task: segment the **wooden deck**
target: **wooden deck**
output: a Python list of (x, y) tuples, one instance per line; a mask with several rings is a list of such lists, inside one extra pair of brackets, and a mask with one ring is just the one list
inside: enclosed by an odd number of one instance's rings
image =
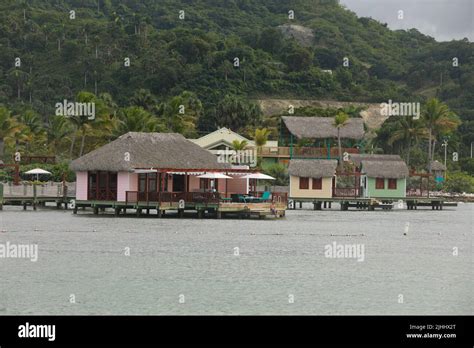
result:
[(324, 208), (331, 208), (332, 203), (338, 203), (341, 210), (347, 210), (350, 208), (355, 208), (358, 210), (373, 210), (377, 209), (388, 210), (393, 209), (395, 204), (397, 204), (401, 201), (405, 203), (407, 210), (416, 210), (420, 207), (430, 207), (434, 210), (443, 210), (444, 207), (456, 207), (458, 203), (452, 202), (447, 202), (445, 199), (437, 197), (383, 197), (377, 198), (347, 197), (319, 198), (309, 198), (289, 197), (288, 202), (288, 209), (296, 209), (297, 204), (301, 209), (303, 203), (313, 203), (313, 210), (321, 210)]
[(108, 208), (113, 210), (115, 216), (127, 215), (131, 213), (137, 216), (148, 215), (153, 215), (157, 217), (162, 217), (170, 213), (176, 213), (180, 218), (187, 214), (195, 214), (198, 218), (209, 217), (221, 218), (225, 216), (230, 216), (244, 218), (256, 217), (261, 218), (269, 217), (280, 218), (285, 216), (286, 207), (286, 203), (274, 203), (270, 202), (262, 203), (243, 203), (221, 202), (208, 203), (190, 202), (186, 202), (183, 206), (182, 202), (166, 202), (162, 203), (141, 201), (135, 202), (99, 201), (83, 201), (79, 200), (74, 202), (73, 212), (76, 214), (82, 209), (91, 208), (96, 216), (100, 212), (106, 213)]
[(3, 206), (10, 205), (22, 206), (25, 211), (29, 205), (35, 210), (39, 206), (44, 206), (48, 203), (55, 203), (58, 208), (63, 207), (67, 210), (67, 206), (70, 201), (75, 198), (75, 183), (49, 183), (38, 185), (29, 184), (15, 185), (0, 184), (0, 210), (2, 210)]

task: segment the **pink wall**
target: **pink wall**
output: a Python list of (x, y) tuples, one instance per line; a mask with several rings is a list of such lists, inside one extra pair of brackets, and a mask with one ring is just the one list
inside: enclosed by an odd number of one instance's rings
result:
[(138, 174), (136, 173), (129, 173), (129, 190), (132, 191), (138, 191)]
[(76, 200), (87, 200), (88, 196), (87, 192), (88, 190), (88, 186), (87, 188), (88, 182), (88, 176), (87, 172), (83, 171), (81, 172), (76, 172)]
[[(248, 179), (240, 179), (237, 175), (232, 179), (227, 179), (227, 193), (248, 193)], [(196, 176), (190, 176), (189, 183), (189, 192), (199, 191), (199, 185), (200, 179)], [(224, 193), (226, 192), (226, 179), (218, 179), (219, 192)]]
[[(227, 184), (227, 189), (228, 193), (242, 193), (247, 194), (248, 192), (248, 179), (240, 179), (239, 176), (234, 176), (233, 179), (228, 179)], [(222, 187), (223, 187), (225, 191), (225, 182)], [(221, 185), (220, 182), (219, 185)]]
[(199, 190), (200, 180), (201, 179), (196, 176), (192, 175), (189, 178), (189, 192), (194, 192)]
[[(138, 174), (127, 172), (118, 172), (117, 179), (117, 201), (126, 201), (126, 191), (138, 191)], [(88, 172), (76, 172), (76, 200), (87, 200), (88, 182)], [(227, 191), (229, 194), (234, 193), (248, 193), (248, 179), (240, 179), (237, 175), (232, 179), (227, 179)], [(189, 176), (189, 191), (191, 192), (199, 190), (199, 185), (200, 179), (196, 176)], [(218, 179), (219, 192), (226, 193), (226, 184), (225, 179)], [(172, 179), (168, 181), (168, 191), (172, 192)]]
[(126, 199), (125, 195), (126, 196), (125, 192), (130, 190), (130, 182), (129, 177), (130, 173), (126, 172), (118, 172), (117, 179), (117, 201), (125, 201)]

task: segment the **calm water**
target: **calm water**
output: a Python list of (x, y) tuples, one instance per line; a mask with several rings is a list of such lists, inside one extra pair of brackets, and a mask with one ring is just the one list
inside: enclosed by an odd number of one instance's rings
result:
[[(440, 211), (425, 210), (407, 211), (346, 212), (301, 210), (289, 211), (284, 220), (234, 220), (114, 217), (95, 216), (54, 210), (24, 211), (16, 207), (6, 207), (0, 214), (0, 243), (39, 244), (39, 257), (37, 263), (26, 259), (0, 259), (0, 315), (31, 314), (327, 314), (472, 314), (473, 205), (461, 204), (456, 208)], [(364, 244), (365, 260), (327, 258), (324, 254), (325, 244)], [(69, 303), (71, 293), (75, 295), (76, 304)], [(458, 247), (459, 255), (453, 256), (453, 247)], [(399, 294), (403, 295), (403, 303), (398, 303)], [(126, 248), (130, 248), (130, 256), (125, 256)], [(408, 221), (408, 234), (403, 235)], [(234, 255), (238, 248), (239, 256)]]

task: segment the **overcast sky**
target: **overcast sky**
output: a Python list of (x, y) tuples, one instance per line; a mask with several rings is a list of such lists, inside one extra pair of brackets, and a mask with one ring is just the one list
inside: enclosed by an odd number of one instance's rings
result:
[[(472, 42), (474, 41), (474, 0), (340, 0), (341, 3), (354, 12), (360, 17), (371, 17), (383, 23), (387, 23), (389, 28), (394, 29), (405, 29), (416, 28), (421, 32), (434, 38), (439, 41), (449, 41), (453, 39), (462, 39), (466, 37)], [(398, 19), (399, 10), (403, 11), (403, 19)]]

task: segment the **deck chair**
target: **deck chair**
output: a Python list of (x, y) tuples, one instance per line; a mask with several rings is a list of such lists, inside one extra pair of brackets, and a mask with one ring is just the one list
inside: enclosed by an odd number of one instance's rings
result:
[(269, 200), (270, 199), (270, 195), (271, 195), (270, 191), (264, 191), (262, 194), (262, 196), (257, 198), (256, 201), (259, 202), (264, 202)]

